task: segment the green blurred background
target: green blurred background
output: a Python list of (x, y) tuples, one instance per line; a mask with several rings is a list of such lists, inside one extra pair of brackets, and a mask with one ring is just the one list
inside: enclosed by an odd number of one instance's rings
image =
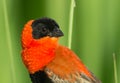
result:
[[(114, 77), (113, 54), (114, 53), (116, 54), (117, 62), (118, 78), (120, 78), (120, 0), (76, 0), (76, 6), (74, 10), (74, 15), (72, 36), (72, 40), (71, 49), (75, 51), (86, 65), (102, 82), (103, 83), (113, 83), (115, 82)], [(27, 21), (31, 19), (35, 19), (43, 17), (49, 17), (55, 19), (59, 24), (65, 35), (62, 39), (61, 37), (60, 43), (66, 46), (68, 46), (68, 38), (69, 24), (70, 6), (71, 0), (0, 0), (0, 83), (31, 83), (28, 73), (26, 69), (21, 60), (21, 54), (20, 56), (21, 48), (21, 41), (20, 43), (21, 32), (24, 25)], [(118, 79), (118, 83), (120, 82), (120, 79)]]

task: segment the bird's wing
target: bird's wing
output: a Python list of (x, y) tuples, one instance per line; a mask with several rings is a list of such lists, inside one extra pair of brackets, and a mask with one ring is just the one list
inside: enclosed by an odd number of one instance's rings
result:
[(97, 80), (95, 76), (88, 70), (87, 69), (81, 61), (76, 55), (75, 53), (74, 53), (69, 49), (63, 46), (59, 46), (56, 50), (56, 52), (55, 59), (50, 63), (46, 66), (45, 71), (53, 82), (56, 83), (102, 83), (98, 80)]

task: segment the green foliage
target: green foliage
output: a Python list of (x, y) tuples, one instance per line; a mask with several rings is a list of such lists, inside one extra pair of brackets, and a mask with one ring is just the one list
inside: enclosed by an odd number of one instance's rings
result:
[[(118, 0), (76, 0), (76, 6), (74, 9), (72, 36), (71, 39), (72, 37), (71, 49), (75, 51), (90, 70), (100, 79), (101, 79), (102, 83), (114, 83), (114, 70), (113, 59), (112, 54), (115, 53), (116, 55), (116, 64), (118, 72), (118, 78), (120, 78), (120, 49), (120, 22), (120, 1)], [(33, 19), (44, 17), (49, 17), (55, 19), (59, 24), (64, 33), (65, 36), (60, 39), (60, 43), (66, 46), (68, 45), (68, 38), (70, 34), (68, 34), (69, 28), (69, 23), (70, 17), (69, 19), (70, 12), (71, 0), (0, 0), (0, 11), (1, 9), (0, 16), (0, 65), (0, 83), (30, 83), (30, 79), (27, 71), (22, 62), (20, 53), (21, 51), (21, 40), (20, 42), (21, 32), (24, 25), (28, 20)], [(118, 79), (118, 83), (120, 82), (120, 79)]]

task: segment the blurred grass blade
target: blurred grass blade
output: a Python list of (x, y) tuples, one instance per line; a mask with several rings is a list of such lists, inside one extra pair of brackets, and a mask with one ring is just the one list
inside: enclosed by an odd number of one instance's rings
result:
[(12, 83), (16, 83), (15, 80), (15, 75), (14, 71), (15, 73), (14, 68), (15, 70), (13, 58), (12, 47), (11, 37), (10, 32), (9, 22), (8, 18), (7, 5), (6, 0), (3, 0), (3, 4), (4, 16), (5, 29), (6, 33), (5, 31), (6, 34), (7, 42), (9, 52), (10, 62), (10, 66), (12, 77)]
[(116, 58), (115, 53), (113, 53), (113, 57), (114, 69), (114, 75), (115, 83), (118, 83), (117, 76), (117, 69), (116, 62)]
[(71, 48), (72, 40), (72, 34), (73, 22), (74, 10), (74, 9), (76, 5), (75, 4), (75, 0), (71, 0), (70, 11), (69, 22), (69, 26), (68, 39), (68, 47)]

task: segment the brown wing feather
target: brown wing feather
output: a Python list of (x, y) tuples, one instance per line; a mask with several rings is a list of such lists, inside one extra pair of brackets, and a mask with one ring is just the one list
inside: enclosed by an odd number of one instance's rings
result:
[(61, 46), (59, 46), (56, 50), (56, 52), (55, 59), (50, 63), (46, 66), (45, 71), (54, 82), (55, 83), (100, 83), (87, 69), (81, 61), (72, 51), (65, 47)]

